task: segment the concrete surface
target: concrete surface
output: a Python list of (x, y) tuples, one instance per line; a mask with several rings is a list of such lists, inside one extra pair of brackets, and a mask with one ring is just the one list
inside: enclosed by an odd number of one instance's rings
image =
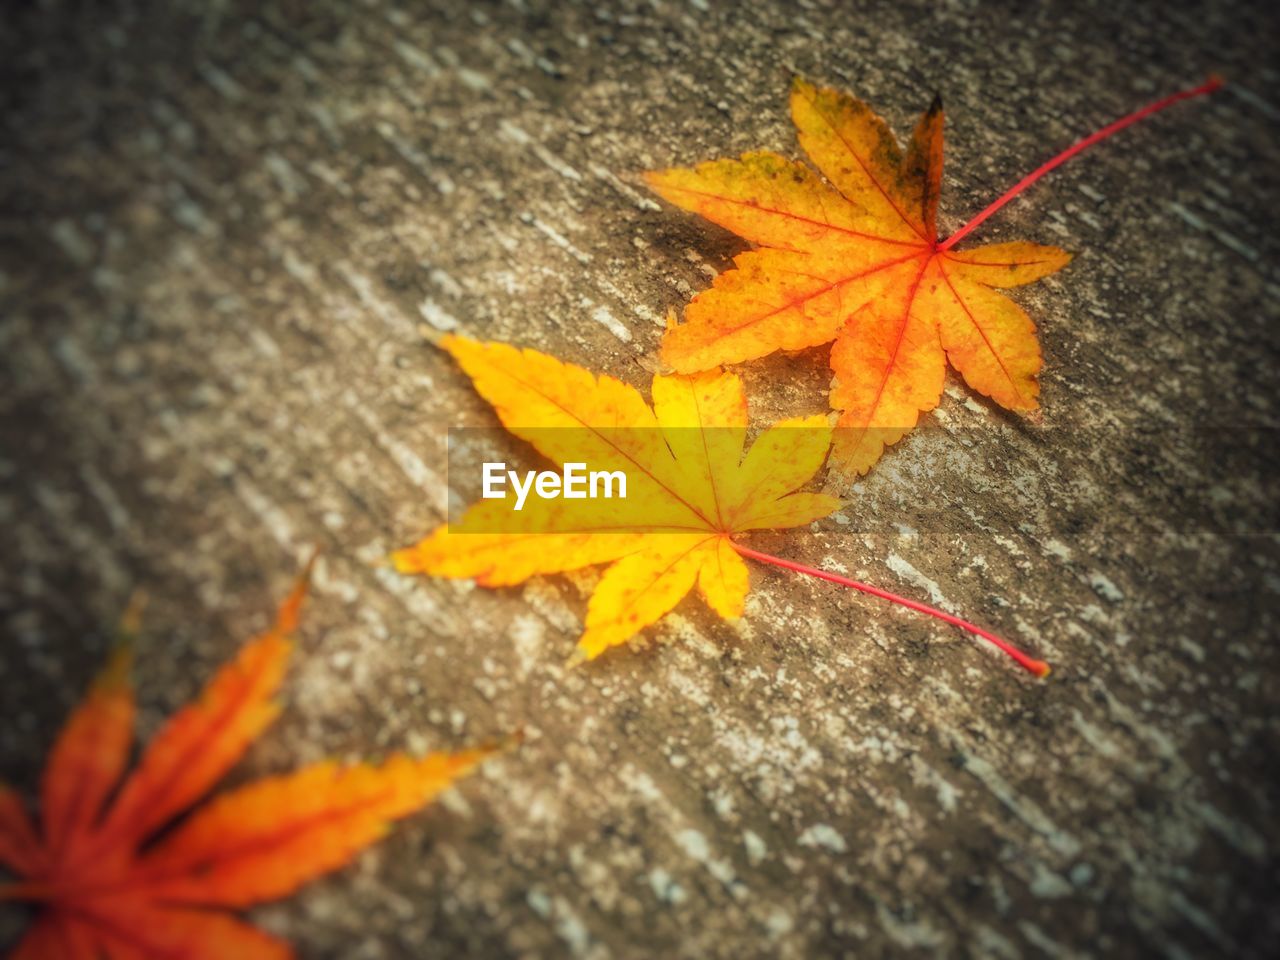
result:
[[(5, 12), (0, 295), (2, 580), (0, 776), (31, 788), (52, 733), (104, 658), (108, 629), (136, 585), (152, 595), (138, 672), (148, 731), (266, 619), (312, 542), (325, 548), (288, 688), (288, 712), (233, 780), (323, 757), (458, 746), (524, 726), (529, 739), (346, 871), (252, 917), (314, 957), (1265, 956), (1280, 936), (1280, 822), (1275, 485), (1277, 275), (1277, 17), (1268, 4), (753, 4), (749, 15), (715, 2), (437, 4), (257, 2), (22, 3)], [(422, 535), (443, 516), (446, 426), (493, 421), (460, 374), (415, 332), (421, 322), (544, 349), (648, 388), (664, 313), (707, 285), (740, 243), (646, 197), (637, 172), (764, 147), (796, 154), (784, 101), (793, 71), (864, 95), (902, 131), (938, 91), (948, 107), (947, 229), (1076, 137), (1216, 69), (1230, 89), (1167, 113), (1065, 167), (983, 227), (980, 240), (1030, 238), (1077, 252), (1069, 269), (1016, 295), (1038, 320), (1047, 361), (1039, 421), (1003, 415), (952, 380), (940, 410), (865, 481), (844, 516), (751, 544), (936, 602), (1004, 632), (1056, 665), (1040, 684), (946, 627), (843, 590), (759, 568), (745, 620), (725, 625), (692, 597), (638, 648), (566, 674), (593, 576), (553, 577), (499, 593), (396, 576), (375, 561)], [(822, 350), (743, 367), (758, 421), (824, 407)]]

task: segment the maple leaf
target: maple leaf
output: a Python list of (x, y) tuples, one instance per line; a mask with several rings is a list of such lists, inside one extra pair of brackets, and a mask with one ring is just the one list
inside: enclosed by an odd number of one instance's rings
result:
[(41, 783), (38, 827), (16, 791), (0, 785), (0, 864), (22, 879), (0, 887), (0, 900), (28, 901), (44, 908), (10, 956), (11, 960), (147, 960), (282, 960), (293, 955), (289, 945), (215, 908), (239, 908), (286, 896), (311, 879), (337, 869), (386, 833), (390, 822), (416, 811), (494, 751), (486, 748), (414, 759), (397, 754), (381, 765), (318, 763), (288, 776), (271, 777), (221, 795), (188, 812), (239, 759), (280, 712), (274, 697), (281, 683), (305, 586), (305, 576), (280, 608), (274, 628), (244, 646), (195, 701), (173, 716), (142, 754), (134, 771), (122, 780), (131, 748), (135, 703), (128, 675), (131, 652), (123, 644), (65, 725), (50, 752)]
[(518, 515), (502, 500), (472, 506), (457, 525), (441, 527), (416, 546), (393, 553), (393, 563), (400, 572), (475, 579), (485, 586), (511, 585), (533, 576), (611, 563), (591, 597), (578, 651), (589, 660), (664, 616), (695, 586), (718, 615), (740, 617), (748, 590), (748, 572), (730, 537), (748, 530), (799, 526), (835, 512), (841, 501), (827, 495), (794, 492), (820, 468), (831, 440), (826, 415), (783, 421), (766, 430), (743, 458), (748, 406), (740, 379), (714, 370), (692, 377), (654, 376), (652, 409), (634, 387), (531, 350), (449, 336), (440, 340), (495, 410), (504, 427), (558, 465), (578, 461), (602, 470), (623, 470), (630, 483), (625, 501), (533, 501)]
[(651, 406), (629, 385), (538, 352), (453, 336), (431, 337), (458, 362), (507, 430), (562, 467), (574, 461), (627, 474), (630, 484), (626, 500), (533, 500), (514, 513), (509, 499), (485, 501), (469, 508), (457, 524), (442, 526), (416, 545), (393, 553), (391, 560), (399, 572), (468, 579), (489, 587), (511, 586), (534, 576), (610, 564), (591, 596), (577, 658), (592, 659), (665, 616), (694, 586), (721, 618), (741, 617), (749, 585), (745, 557), (848, 586), (938, 618), (984, 638), (1041, 677), (1049, 667), (972, 623), (866, 584), (756, 551), (735, 539), (748, 531), (801, 526), (833, 513), (842, 501), (824, 494), (795, 492), (820, 469), (832, 440), (828, 414), (783, 420), (764, 430), (744, 455), (748, 418), (746, 394), (738, 376), (716, 370), (689, 376), (654, 376)]
[(862, 475), (940, 399), (948, 361), (973, 389), (1012, 411), (1036, 409), (1042, 360), (1034, 324), (1022, 308), (996, 290), (1031, 283), (1064, 267), (1071, 255), (1055, 247), (1017, 241), (958, 250), (957, 243), (994, 212), (1044, 174), (1097, 141), (1174, 102), (1219, 88), (1220, 79), (1171, 96), (1110, 125), (1039, 168), (945, 241), (937, 236), (937, 211), (943, 163), (943, 112), (938, 99), (918, 122), (904, 151), (883, 119), (855, 97), (796, 78), (789, 101), (800, 144), (818, 170), (768, 151), (645, 175), (650, 186), (668, 201), (723, 226), (756, 245), (689, 303), (682, 325), (670, 324), (662, 344), (662, 360), (677, 372), (687, 373), (832, 342), (830, 405), (840, 412), (831, 460), (844, 471)]

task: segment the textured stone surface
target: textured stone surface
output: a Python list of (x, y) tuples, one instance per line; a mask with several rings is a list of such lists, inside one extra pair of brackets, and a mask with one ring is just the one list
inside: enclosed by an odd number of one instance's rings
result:
[[(3, 642), (0, 774), (30, 786), (57, 724), (103, 658), (108, 626), (137, 584), (152, 595), (138, 674), (148, 731), (266, 618), (311, 542), (325, 550), (280, 723), (241, 769), (258, 774), (317, 758), (461, 745), (524, 725), (529, 739), (342, 874), (253, 916), (311, 957), (867, 957), (899, 952), (1004, 957), (1261, 955), (1276, 940), (1280, 795), (1274, 491), (1239, 474), (1274, 472), (1274, 452), (1261, 445), (1223, 480), (1211, 449), (1238, 451), (1276, 425), (1278, 76), (1265, 66), (1279, 25), (1267, 6), (1078, 4), (1024, 11), (1022, 4), (757, 4), (741, 19), (726, 5), (725, 4), (105, 3), (77, 16), (71, 4), (28, 4), (6, 15), (0, 309)], [(763, 147), (796, 153), (784, 103), (795, 70), (864, 95), (901, 130), (938, 90), (948, 105), (947, 229), (1073, 138), (1213, 68), (1234, 81), (1222, 95), (1169, 112), (1061, 170), (982, 229), (981, 238), (1054, 242), (1079, 253), (1068, 270), (1017, 295), (1039, 321), (1047, 362), (1040, 420), (1007, 417), (951, 381), (940, 410), (859, 487), (843, 517), (752, 543), (922, 597), (997, 627), (1055, 663), (1052, 680), (1038, 684), (937, 624), (825, 585), (757, 569), (747, 617), (729, 626), (690, 598), (639, 649), (566, 673), (592, 576), (553, 577), (500, 593), (397, 577), (377, 561), (441, 519), (447, 425), (493, 422), (459, 373), (415, 332), (422, 321), (543, 349), (646, 387), (665, 314), (723, 270), (739, 243), (645, 197), (636, 171)], [(759, 420), (823, 408), (826, 360), (821, 350), (744, 368)]]

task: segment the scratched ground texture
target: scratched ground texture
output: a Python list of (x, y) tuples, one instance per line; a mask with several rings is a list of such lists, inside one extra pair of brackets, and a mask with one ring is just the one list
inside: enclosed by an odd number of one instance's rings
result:
[[(528, 739), (343, 872), (251, 917), (311, 957), (1136, 957), (1267, 956), (1280, 935), (1280, 677), (1274, 431), (1280, 287), (1276, 230), (1280, 77), (1267, 65), (1280, 24), (1270, 5), (1133, 8), (1114, 2), (1025, 9), (1023, 4), (756, 4), (746, 17), (724, 3), (191, 3), (15, 4), (3, 23), (2, 498), (2, 777), (32, 789), (43, 750), (109, 648), (109, 629), (135, 586), (151, 595), (137, 671), (147, 732), (266, 619), (312, 543), (324, 550), (279, 723), (235, 774), (241, 779), (321, 758), (455, 747), (524, 727)], [(979, 237), (1054, 242), (1077, 253), (1068, 270), (1015, 294), (1037, 319), (1046, 356), (1042, 420), (1005, 416), (952, 379), (940, 408), (854, 491), (843, 514), (790, 534), (754, 535), (752, 545), (926, 599), (998, 629), (1056, 665), (1044, 683), (937, 623), (837, 587), (759, 567), (745, 618), (723, 624), (693, 596), (634, 648), (566, 672), (594, 575), (550, 577), (500, 592), (397, 576), (378, 561), (424, 534), (445, 515), (446, 426), (495, 423), (462, 375), (418, 333), (423, 324), (536, 347), (648, 389), (666, 308), (681, 305), (743, 248), (737, 240), (647, 197), (637, 172), (761, 148), (797, 154), (784, 99), (792, 72), (857, 91), (902, 131), (939, 91), (949, 111), (944, 229), (951, 230), (1036, 164), (1090, 130), (1213, 70), (1234, 84), (1216, 97), (1181, 105), (1074, 161), (986, 224)], [(758, 421), (825, 408), (824, 350), (743, 367)], [(10, 909), (0, 923), (10, 940), (24, 917)]]

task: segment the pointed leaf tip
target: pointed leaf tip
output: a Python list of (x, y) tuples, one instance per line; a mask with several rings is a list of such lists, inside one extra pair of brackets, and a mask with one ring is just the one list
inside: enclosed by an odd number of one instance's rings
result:
[(102, 691), (117, 691), (129, 688), (134, 655), (134, 648), (130, 638), (126, 637), (117, 642), (110, 654), (107, 664), (95, 680), (95, 687)]
[(311, 580), (320, 551), (319, 547), (314, 547), (296, 580), (295, 585), (289, 596), (283, 601), (278, 609), (275, 630), (281, 634), (290, 634), (297, 628), (301, 606), (309, 591)]
[(427, 324), (417, 324), (417, 331), (422, 338), (435, 346), (439, 347), (446, 335), (437, 329)]
[(128, 600), (116, 628), (116, 633), (123, 642), (137, 635), (139, 631), (143, 615), (149, 599), (145, 590), (138, 588), (133, 591)]

